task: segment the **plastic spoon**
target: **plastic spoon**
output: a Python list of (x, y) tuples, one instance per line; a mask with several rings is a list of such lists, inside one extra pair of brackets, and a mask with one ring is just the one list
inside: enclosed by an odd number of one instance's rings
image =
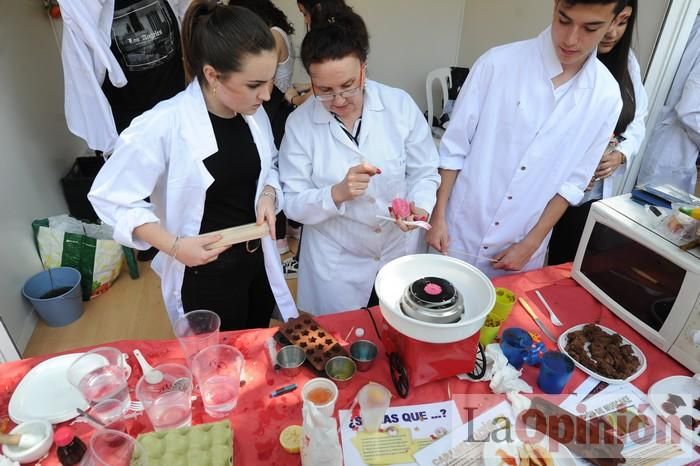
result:
[[(404, 221), (404, 224), (408, 226), (413, 226), (425, 229), (426, 230), (430, 230), (432, 227), (428, 222), (424, 221)], [(389, 221), (396, 223), (396, 219), (391, 217), (379, 215), (376, 215), (376, 219), (377, 218)]]
[(26, 433), (22, 434), (0, 434), (0, 444), (16, 446), (20, 449), (27, 449), (32, 447), (36, 445), (41, 442), (44, 438), (40, 435), (32, 433)]
[(163, 373), (155, 369), (147, 362), (142, 354), (137, 348), (132, 351), (141, 367), (145, 379), (147, 383), (152, 384), (156, 384), (160, 383), (163, 379)]

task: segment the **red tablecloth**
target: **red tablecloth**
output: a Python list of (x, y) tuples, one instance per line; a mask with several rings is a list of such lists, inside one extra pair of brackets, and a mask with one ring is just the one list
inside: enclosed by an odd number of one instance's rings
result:
[[(230, 416), (234, 431), (235, 465), (295, 465), (300, 463), (299, 456), (286, 453), (278, 444), (278, 433), (289, 424), (301, 424), (301, 409), (300, 388), (308, 380), (316, 376), (308, 368), (292, 379), (271, 370), (263, 343), (277, 331), (273, 328), (259, 330), (222, 333), (222, 343), (233, 344), (246, 356), (246, 383), (242, 388), (237, 407)], [(633, 383), (645, 392), (655, 381), (673, 375), (688, 375), (689, 371), (663, 353), (599, 303), (571, 279), (569, 266), (557, 266), (495, 279), (495, 286), (508, 288), (519, 296), (526, 296), (541, 319), (555, 336), (572, 326), (583, 323), (594, 322), (615, 330), (638, 346), (647, 357), (648, 369)], [(316, 318), (321, 325), (343, 343), (351, 328), (364, 328), (364, 338), (378, 343), (380, 356), (369, 371), (357, 373), (348, 386), (341, 388), (336, 409), (348, 408), (357, 391), (370, 380), (381, 383), (395, 392), (390, 376), (388, 362), (367, 312), (360, 310)], [(481, 410), (498, 402), (503, 398), (491, 394), (486, 382), (466, 382), (452, 378), (411, 389), (406, 400), (395, 396), (391, 405), (416, 404), (454, 399), (463, 417), (472, 409)], [(128, 354), (138, 347), (152, 365), (167, 362), (184, 362), (177, 340), (159, 341), (119, 341), (105, 344), (118, 348)], [(0, 365), (0, 416), (6, 416), (11, 393), (24, 375), (38, 363), (56, 355), (49, 355)], [(533, 332), (540, 332), (535, 324), (517, 303), (503, 327), (520, 327)], [(540, 290), (563, 323), (562, 327), (552, 326), (543, 307), (533, 295), (535, 289)], [(129, 422), (129, 433), (134, 435), (152, 428), (145, 414)], [(206, 415), (199, 399), (193, 403), (193, 423), (197, 424), (216, 420)], [(269, 398), (270, 391), (294, 382), (300, 389), (276, 398)], [(523, 377), (538, 393), (536, 382), (537, 368), (525, 367)], [(132, 389), (142, 372), (132, 354), (128, 361), (133, 369), (130, 384)], [(587, 377), (577, 369), (566, 389), (571, 391)], [(77, 433), (86, 440), (92, 431), (86, 424), (76, 424)], [(58, 465), (53, 448), (48, 458), (40, 463), (44, 465)], [(378, 309), (372, 309), (377, 325), (381, 326), (381, 315)], [(548, 347), (553, 348), (554, 344), (543, 338)], [(90, 348), (82, 348), (68, 352), (81, 352)]]

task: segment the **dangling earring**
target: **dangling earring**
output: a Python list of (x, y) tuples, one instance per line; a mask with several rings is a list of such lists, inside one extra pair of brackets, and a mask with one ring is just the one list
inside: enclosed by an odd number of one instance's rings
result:
[(214, 86), (212, 91), (213, 95), (216, 95), (217, 90), (217, 86)]

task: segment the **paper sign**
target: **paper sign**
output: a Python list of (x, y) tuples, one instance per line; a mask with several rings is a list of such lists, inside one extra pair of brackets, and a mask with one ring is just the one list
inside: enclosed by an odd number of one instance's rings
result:
[(454, 401), (388, 408), (378, 433), (363, 432), (361, 417), (345, 409), (339, 412), (345, 466), (380, 465), (415, 465), (414, 454), (463, 423)]

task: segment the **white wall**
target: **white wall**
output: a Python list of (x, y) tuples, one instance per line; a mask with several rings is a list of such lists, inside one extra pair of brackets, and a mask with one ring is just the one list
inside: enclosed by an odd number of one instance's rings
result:
[[(370, 78), (408, 91), (423, 110), (426, 106), (425, 87), (425, 78), (430, 71), (436, 68), (456, 64), (460, 39), (464, 0), (346, 0), (366, 22), (370, 36), (370, 54), (368, 62), (368, 70)], [(282, 9), (296, 28), (296, 32), (292, 39), (297, 55), (305, 32), (303, 19), (297, 8), (296, 0), (275, 0), (275, 4)], [(294, 82), (303, 82), (308, 79), (298, 59)]]
[[(466, 0), (464, 12), (464, 21), (459, 54), (459, 64), (470, 67), (482, 53), (494, 46), (534, 37), (552, 21), (553, 0)], [(637, 29), (633, 46), (638, 56), (642, 70), (646, 70), (668, 5), (670, 0), (639, 0)]]
[(33, 219), (67, 212), (58, 180), (69, 168), (73, 157), (84, 150), (84, 146), (67, 131), (63, 110), (63, 84), (60, 57), (51, 22), (47, 16), (40, 0), (0, 0), (0, 82), (2, 86), (0, 93), (0, 146), (2, 165), (0, 171), (0, 245), (0, 315), (21, 352), (24, 348), (34, 328), (33, 310), (21, 297), (21, 287), (26, 279), (41, 270), (41, 264), (35, 249), (30, 225)]

